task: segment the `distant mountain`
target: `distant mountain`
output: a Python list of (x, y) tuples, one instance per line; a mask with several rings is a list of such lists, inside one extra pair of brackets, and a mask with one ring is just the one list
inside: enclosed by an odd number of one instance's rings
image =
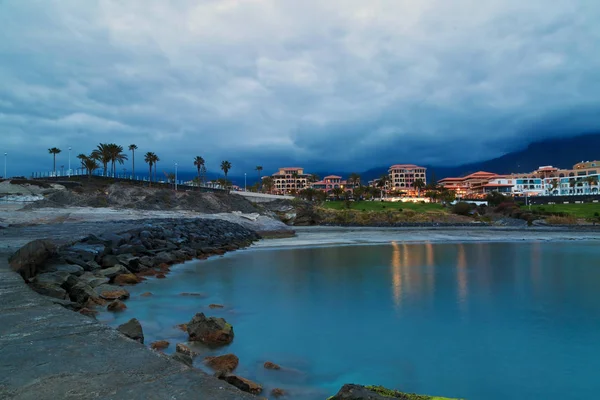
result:
[[(495, 172), (501, 174), (506, 174), (514, 172), (530, 172), (535, 170), (540, 166), (550, 165), (561, 168), (570, 168), (575, 164), (582, 161), (588, 161), (600, 159), (600, 133), (565, 138), (544, 140), (532, 143), (524, 149), (506, 154), (500, 157), (485, 161), (449, 167), (425, 165), (428, 169), (428, 178), (434, 173), (437, 180), (447, 177), (455, 177), (462, 176), (479, 171)], [(387, 174), (388, 166), (368, 170), (361, 174), (363, 181), (379, 178), (382, 174)]]

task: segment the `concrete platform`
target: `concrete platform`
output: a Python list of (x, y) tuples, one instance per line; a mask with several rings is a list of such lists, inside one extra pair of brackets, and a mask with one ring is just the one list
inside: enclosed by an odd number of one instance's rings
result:
[[(31, 290), (18, 275), (10, 270), (7, 262), (10, 246), (0, 246), (0, 351), (0, 399), (29, 399), (33, 400), (78, 399), (224, 399), (257, 399), (197, 369), (188, 367), (123, 336), (116, 331), (90, 318), (68, 310)], [(12, 236), (20, 230), (4, 229), (0, 237), (14, 246), (23, 239)]]

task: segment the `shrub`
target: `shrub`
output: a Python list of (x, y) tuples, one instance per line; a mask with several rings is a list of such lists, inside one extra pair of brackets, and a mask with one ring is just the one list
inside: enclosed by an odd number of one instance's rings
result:
[(471, 211), (471, 206), (469, 203), (463, 202), (459, 202), (453, 206), (452, 211), (454, 214), (467, 216), (470, 215)]
[(558, 216), (554, 215), (549, 217), (546, 220), (547, 223), (553, 225), (570, 225), (577, 224), (577, 220), (575, 217), (571, 216)]

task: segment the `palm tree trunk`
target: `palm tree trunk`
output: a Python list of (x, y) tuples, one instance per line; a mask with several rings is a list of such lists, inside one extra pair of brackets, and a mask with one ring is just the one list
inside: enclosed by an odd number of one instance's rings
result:
[(149, 186), (151, 186), (152, 180), (152, 164), (149, 164)]
[(135, 150), (132, 150), (132, 179), (135, 179)]
[(55, 174), (56, 170), (56, 154), (53, 154), (53, 171)]

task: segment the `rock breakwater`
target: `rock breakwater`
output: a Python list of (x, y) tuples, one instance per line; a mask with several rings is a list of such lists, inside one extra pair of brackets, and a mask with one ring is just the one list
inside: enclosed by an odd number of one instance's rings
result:
[(149, 276), (163, 276), (168, 273), (172, 265), (194, 259), (201, 259), (246, 247), (261, 237), (257, 233), (238, 224), (220, 220), (191, 219), (187, 220), (165, 220), (147, 221), (139, 227), (118, 233), (91, 234), (77, 242), (59, 246), (45, 240), (37, 240), (28, 244), (15, 253), (10, 260), (11, 267), (29, 283), (31, 288), (41, 294), (57, 299), (63, 306), (75, 310), (93, 307), (128, 298), (127, 285), (135, 284)]

